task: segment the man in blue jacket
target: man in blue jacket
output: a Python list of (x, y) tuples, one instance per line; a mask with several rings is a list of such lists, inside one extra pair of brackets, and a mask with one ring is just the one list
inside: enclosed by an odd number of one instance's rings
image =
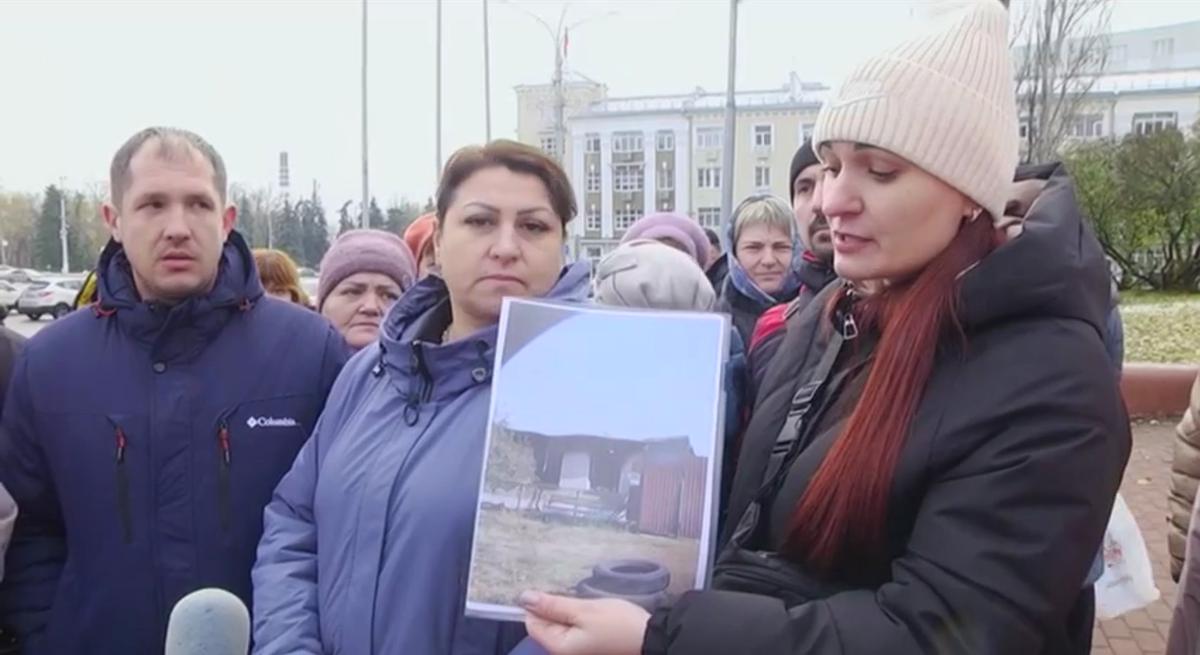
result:
[(16, 631), (26, 655), (162, 653), (168, 614), (179, 598), (201, 587), (221, 587), (251, 603), (250, 571), (262, 529), (262, 510), (309, 434), (347, 354), (342, 338), (319, 315), (264, 295), (250, 251), (234, 228), (236, 209), (227, 203), (225, 167), (218, 153), (198, 135), (178, 129), (151, 128), (134, 135), (115, 155), (111, 169), (111, 203), (102, 208), (112, 238), (99, 259), (97, 303), (54, 323), (30, 340), (16, 365), (0, 431), (0, 479), (20, 508), (0, 596), (0, 621)]

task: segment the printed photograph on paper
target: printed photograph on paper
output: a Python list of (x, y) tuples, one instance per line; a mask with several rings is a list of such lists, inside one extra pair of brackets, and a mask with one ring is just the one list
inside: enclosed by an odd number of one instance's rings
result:
[(712, 546), (723, 415), (723, 369), (728, 350), (729, 319), (717, 314), (624, 310), (509, 299), (502, 313), (489, 422), (488, 444), (481, 485), (468, 588), (468, 615), (521, 621), (524, 612), (515, 604), (520, 592), (531, 589), (586, 598), (619, 597), (651, 610), (673, 602), (682, 592), (705, 585)]

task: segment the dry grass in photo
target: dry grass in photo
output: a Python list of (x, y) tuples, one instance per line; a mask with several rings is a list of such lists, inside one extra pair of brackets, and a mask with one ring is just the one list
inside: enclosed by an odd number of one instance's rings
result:
[(494, 507), (481, 509), (478, 530), (487, 537), (477, 541), (473, 572), (467, 597), (473, 601), (512, 606), (521, 592), (529, 589), (574, 595), (574, 586), (590, 576), (595, 565), (601, 562), (627, 558), (649, 559), (664, 566), (672, 573), (668, 591), (672, 598), (694, 587), (694, 573), (699, 552), (699, 540), (640, 534), (605, 524), (570, 523), (539, 518), (538, 514)]

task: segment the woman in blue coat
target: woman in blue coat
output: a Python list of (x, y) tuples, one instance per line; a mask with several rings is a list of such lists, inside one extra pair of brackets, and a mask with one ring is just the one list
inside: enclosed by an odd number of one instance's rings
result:
[(465, 591), (501, 301), (505, 295), (583, 301), (590, 277), (586, 263), (563, 267), (564, 228), (576, 210), (569, 182), (557, 164), (536, 150), (514, 142), (498, 141), (458, 151), (447, 164), (438, 190), (435, 247), (442, 274), (424, 279), (391, 308), (378, 341), (359, 352), (338, 378), (317, 427), (265, 511), (265, 530), (253, 572), (255, 653), (478, 655), (507, 653), (525, 634), (521, 626), (464, 617)]

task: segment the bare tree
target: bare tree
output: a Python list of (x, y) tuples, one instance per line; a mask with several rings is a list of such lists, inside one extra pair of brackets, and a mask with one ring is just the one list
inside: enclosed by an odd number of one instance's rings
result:
[(1025, 0), (1013, 3), (1012, 44), (1014, 48), (1016, 92), (1024, 133), (1024, 161), (1047, 161), (1056, 157), (1059, 148), (1070, 133), (1074, 122), (1083, 119), (1081, 113), (1088, 101), (1087, 96), (1107, 64), (1109, 19), (1112, 0)]

